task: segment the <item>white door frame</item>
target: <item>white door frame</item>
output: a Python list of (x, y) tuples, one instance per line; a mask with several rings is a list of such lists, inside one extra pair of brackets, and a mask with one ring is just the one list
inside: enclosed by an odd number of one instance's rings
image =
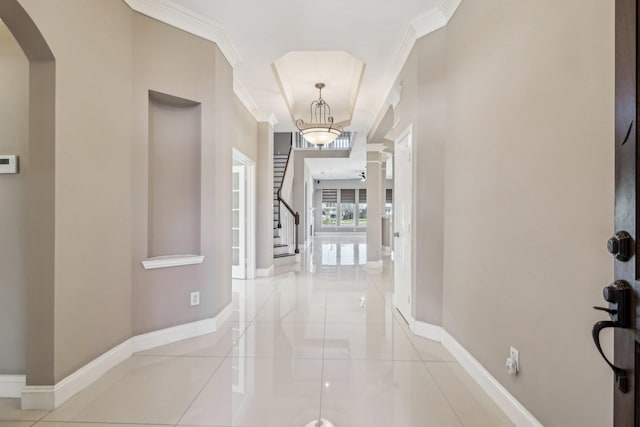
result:
[(256, 170), (256, 165), (254, 161), (237, 149), (233, 147), (232, 151), (233, 155), (233, 159), (245, 166), (246, 170), (246, 178), (245, 182), (246, 188), (246, 204), (245, 208), (247, 224), (246, 225), (246, 275), (247, 279), (254, 279), (256, 276)]
[[(413, 315), (414, 297), (414, 290), (413, 285), (414, 271), (415, 243), (413, 238), (413, 234), (415, 215), (414, 190), (415, 176), (413, 132), (413, 126), (409, 125), (398, 137), (394, 139), (394, 157), (400, 143), (407, 139), (411, 164), (411, 170), (409, 171), (402, 167), (396, 167), (395, 158), (393, 171), (394, 175), (394, 189), (393, 226), (394, 234), (399, 231), (395, 228), (400, 225), (396, 216), (398, 211), (396, 204), (396, 177), (398, 173), (407, 173), (408, 177), (411, 181), (411, 192), (410, 194), (411, 202), (410, 223), (409, 236), (411, 236), (410, 248), (411, 254), (409, 260), (410, 265), (408, 270), (409, 278), (409, 286), (408, 290), (409, 296), (409, 301), (399, 301), (399, 292), (396, 292), (398, 268), (394, 265), (394, 283), (393, 304), (411, 325), (414, 321)], [(397, 242), (393, 241), (394, 253), (397, 249)], [(398, 256), (394, 256), (394, 264)]]

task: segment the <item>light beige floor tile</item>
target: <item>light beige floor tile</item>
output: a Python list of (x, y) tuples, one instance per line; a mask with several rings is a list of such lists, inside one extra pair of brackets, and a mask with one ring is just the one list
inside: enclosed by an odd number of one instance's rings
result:
[(166, 427), (172, 424), (123, 424), (101, 423), (94, 423), (72, 422), (51, 422), (43, 421), (36, 424), (37, 427)]
[(0, 427), (28, 427), (32, 426), (35, 422), (36, 421), (0, 421)]
[(383, 303), (376, 303), (366, 302), (362, 303), (354, 301), (350, 303), (338, 302), (327, 302), (326, 321), (328, 323), (393, 323), (395, 319), (391, 310)]
[(4, 398), (0, 398), (0, 421), (37, 421), (46, 415), (49, 411), (37, 411), (33, 410), (29, 411), (24, 411), (20, 409), (20, 399)]
[(322, 361), (303, 359), (277, 359), (227, 358), (180, 421), (180, 425), (287, 427), (301, 427), (319, 414), (320, 404), (320, 389)]
[(325, 314), (326, 310), (324, 293), (320, 295), (302, 296), (298, 295), (294, 297), (284, 296), (280, 297), (276, 296), (265, 304), (255, 318), (255, 322), (312, 322), (323, 323), (325, 320)]
[(255, 301), (260, 305), (270, 298), (273, 293), (278, 287), (273, 282), (262, 279), (260, 280), (238, 280), (234, 279), (232, 282), (232, 301)]
[(325, 330), (325, 359), (356, 359), (379, 360), (420, 360), (420, 357), (404, 332), (397, 323), (381, 324), (368, 323), (356, 324), (339, 324), (327, 323)]
[(431, 361), (435, 362), (446, 361), (454, 362), (455, 358), (451, 354), (441, 343), (414, 335), (410, 332), (412, 342), (423, 360), (428, 362)]
[(360, 427), (462, 427), (461, 423), (429, 374), (422, 362), (398, 361), (353, 361), (325, 361), (323, 372), (323, 388), (321, 416), (337, 426)]
[(323, 359), (324, 326), (322, 323), (280, 322), (258, 322), (252, 324), (234, 346), (232, 355), (236, 357), (251, 357)]
[(256, 316), (263, 306), (265, 302), (261, 302), (254, 300), (234, 299), (232, 302), (232, 311), (231, 316), (223, 323), (232, 322), (246, 326), (254, 320)]
[(464, 370), (457, 362), (441, 362), (431, 363), (427, 362), (426, 365), (445, 396), (463, 423), (465, 427), (513, 427), (513, 425), (502, 412), (480, 387)]
[(181, 416), (202, 389), (223, 359), (217, 358), (193, 357), (147, 357), (133, 356), (109, 372), (90, 387), (75, 396), (45, 417), (43, 421), (69, 421), (123, 423), (176, 424)]
[(196, 356), (219, 357), (224, 357), (229, 354), (233, 346), (244, 332), (248, 324), (228, 321), (222, 324), (216, 332), (173, 343), (138, 353), (135, 355), (142, 356)]

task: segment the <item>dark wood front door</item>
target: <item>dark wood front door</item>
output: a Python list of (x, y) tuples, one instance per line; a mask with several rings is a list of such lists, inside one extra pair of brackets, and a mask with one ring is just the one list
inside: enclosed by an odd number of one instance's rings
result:
[(609, 362), (614, 380), (614, 427), (640, 427), (640, 420), (638, 412), (638, 372), (636, 368), (640, 353), (640, 341), (638, 307), (640, 260), (636, 236), (638, 201), (638, 152), (637, 148), (638, 98), (638, 0), (616, 0), (616, 30), (615, 64), (616, 68), (615, 143), (615, 234), (608, 242), (608, 248), (614, 257), (615, 267), (615, 281), (604, 289), (603, 296), (609, 304), (603, 301), (603, 308), (607, 309), (610, 319), (596, 324), (592, 333), (597, 343), (601, 329), (612, 327), (614, 331), (614, 360)]

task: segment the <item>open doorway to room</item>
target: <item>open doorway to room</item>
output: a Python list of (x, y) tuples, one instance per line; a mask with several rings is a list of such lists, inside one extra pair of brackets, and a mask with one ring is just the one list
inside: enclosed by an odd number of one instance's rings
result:
[(232, 180), (232, 279), (255, 279), (255, 260), (256, 256), (255, 235), (255, 162), (239, 151), (233, 148)]
[(5, 389), (1, 397), (19, 397), (19, 391), (16, 383), (24, 385), (24, 376), (26, 372), (27, 300), (26, 267), (26, 201), (27, 183), (24, 171), (29, 163), (28, 139), (29, 135), (29, 61), (5, 23), (0, 20), (0, 113), (0, 192), (2, 199), (0, 206), (0, 294), (0, 378), (0, 387)]
[(0, 192), (4, 200), (0, 204), (0, 232), (3, 237), (0, 241), (0, 397), (20, 397), (27, 382), (33, 385), (46, 384), (53, 375), (54, 208), (55, 182), (54, 166), (55, 160), (55, 61), (52, 53), (37, 27), (17, 0), (3, 0), (0, 5), (0, 121)]

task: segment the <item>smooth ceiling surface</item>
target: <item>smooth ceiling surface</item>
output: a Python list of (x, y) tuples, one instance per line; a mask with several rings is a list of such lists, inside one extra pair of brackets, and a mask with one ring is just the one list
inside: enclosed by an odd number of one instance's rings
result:
[[(176, 4), (204, 17), (223, 31), (239, 58), (234, 65), (234, 76), (255, 104), (254, 115), (258, 112), (263, 117), (274, 115), (277, 120), (276, 132), (295, 131), (294, 122), (272, 66), (277, 59), (292, 51), (343, 51), (364, 62), (364, 70), (355, 102), (352, 106), (343, 106), (332, 101), (329, 88), (323, 95), (334, 111), (349, 107), (353, 112), (350, 125), (345, 129), (359, 134), (362, 139), (373, 122), (395, 78), (394, 64), (412, 23), (442, 6), (443, 0), (328, 0), (324, 1), (310, 0), (247, 0), (243, 1), (221, 0), (172, 0)], [(350, 167), (362, 169), (364, 165), (364, 149), (354, 150), (359, 155), (358, 164)], [(307, 69), (310, 74), (314, 71), (312, 64), (301, 64), (298, 69)], [(318, 75), (309, 75), (310, 80), (319, 79)], [(325, 80), (330, 80), (336, 76), (326, 76)]]

